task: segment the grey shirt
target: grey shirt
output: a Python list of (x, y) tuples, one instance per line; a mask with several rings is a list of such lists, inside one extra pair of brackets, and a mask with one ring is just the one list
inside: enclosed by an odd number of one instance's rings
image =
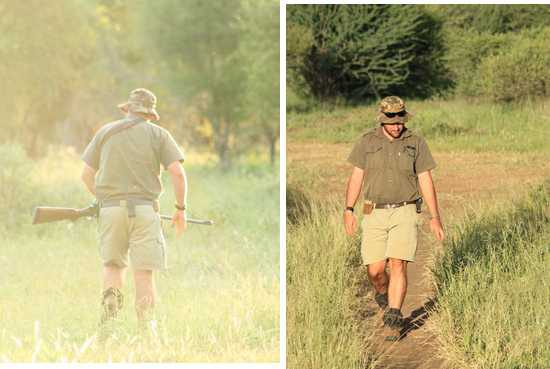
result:
[(95, 178), (96, 196), (99, 201), (110, 200), (119, 200), (133, 198), (151, 200), (157, 200), (162, 192), (162, 186), (160, 178), (161, 165), (166, 169), (170, 164), (176, 161), (184, 162), (184, 155), (169, 132), (165, 129), (148, 121), (142, 122), (130, 128), (117, 133), (112, 136), (99, 147), (104, 135), (110, 129), (120, 121), (116, 121), (107, 124), (100, 129), (86, 148), (81, 159), (97, 171)]
[(363, 188), (365, 199), (377, 203), (396, 203), (415, 200), (420, 197), (417, 174), (436, 168), (436, 164), (424, 139), (407, 129), (402, 134), (399, 138), (391, 141), (384, 135), (382, 126), (366, 133), (358, 140), (348, 158), (349, 162), (356, 167), (365, 170), (364, 188)]

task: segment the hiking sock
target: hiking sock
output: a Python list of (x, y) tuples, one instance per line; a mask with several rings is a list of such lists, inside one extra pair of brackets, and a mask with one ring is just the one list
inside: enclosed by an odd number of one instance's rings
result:
[(374, 298), (380, 309), (384, 310), (387, 308), (388, 304), (388, 296), (387, 292), (382, 294), (383, 293), (379, 293), (377, 291)]

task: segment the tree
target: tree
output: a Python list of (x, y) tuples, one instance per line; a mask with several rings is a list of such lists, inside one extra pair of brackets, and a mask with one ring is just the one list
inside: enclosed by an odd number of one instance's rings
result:
[(10, 116), (7, 120), (11, 123), (6, 129), (5, 139), (22, 141), (32, 156), (41, 153), (54, 133), (56, 122), (63, 118), (70, 106), (74, 94), (86, 79), (89, 66), (93, 63), (96, 52), (96, 45), (93, 35), (76, 2), (67, 0), (54, 1), (46, 7), (40, 0), (30, 0), (23, 2), (12, 2), (0, 4), (1, 13), (0, 30), (3, 35), (0, 50), (1, 63), (0, 72), (4, 86), (10, 86), (0, 91), (0, 97), (9, 107)]
[(157, 63), (173, 90), (189, 99), (200, 98), (198, 103), (202, 112), (211, 123), (214, 130), (214, 145), (222, 167), (227, 169), (231, 163), (232, 139), (239, 129), (239, 122), (243, 114), (244, 87), (246, 82), (245, 66), (239, 45), (242, 34), (240, 19), (242, 11), (240, 0), (232, 0), (207, 2), (199, 0), (160, 0), (150, 3), (145, 3), (143, 9), (148, 21), (144, 22), (145, 31), (160, 54)]
[[(398, 93), (405, 96), (429, 96), (447, 87), (444, 66), (439, 57), (443, 52), (443, 44), (438, 32), (440, 23), (436, 18), (430, 16), (422, 7), (413, 5), (290, 5), (288, 9), (287, 24), (290, 30), (297, 25), (309, 29), (312, 35), (312, 44), (301, 64), (289, 66), (297, 69), (300, 76), (306, 83), (311, 94), (321, 100), (328, 100), (340, 97), (350, 100), (360, 100), (373, 97), (379, 98), (384, 94)], [(290, 50), (300, 50), (299, 46), (289, 45)], [(300, 58), (289, 55), (290, 59), (300, 60)]]
[(243, 51), (245, 55), (248, 74), (246, 92), (246, 111), (252, 118), (249, 130), (254, 137), (256, 132), (267, 141), (269, 147), (270, 161), (273, 166), (276, 160), (276, 145), (279, 138), (279, 89), (279, 25), (278, 2), (273, 0), (244, 2), (245, 8), (244, 26), (245, 34), (243, 41)]

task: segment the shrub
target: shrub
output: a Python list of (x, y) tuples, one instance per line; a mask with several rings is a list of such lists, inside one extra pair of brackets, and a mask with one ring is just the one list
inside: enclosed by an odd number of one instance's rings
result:
[(18, 144), (2, 144), (0, 147), (0, 216), (4, 225), (8, 227), (22, 220), (30, 212), (31, 202), (30, 200), (31, 196), (36, 189), (31, 177), (33, 168), (33, 164), (26, 154), (22, 146)]
[(497, 54), (503, 48), (507, 49), (507, 46), (512, 43), (513, 35), (492, 35), (488, 33), (481, 33), (474, 31), (465, 31), (453, 30), (446, 35), (448, 45), (447, 64), (449, 69), (450, 77), (455, 83), (455, 88), (454, 92), (458, 95), (473, 97), (482, 95), (483, 91), (478, 71), (479, 66), (484, 59), (490, 56)]
[(546, 41), (550, 34), (550, 27), (537, 32), (526, 32), (517, 37), (510, 48), (484, 59), (480, 65), (478, 73), (484, 95), (495, 102), (508, 102), (516, 100), (523, 100), (530, 97), (545, 97), (550, 95), (550, 44)]
[(423, 7), (407, 5), (293, 5), (288, 7), (287, 34), (289, 63), (293, 66), (293, 73), (297, 73), (296, 81), (303, 81), (308, 90), (297, 89), (298, 92), (307, 93), (322, 101), (330, 101), (341, 98), (351, 101), (362, 101), (366, 98), (378, 98), (382, 95), (391, 94), (426, 97), (431, 95), (446, 87), (441, 59), (443, 47), (440, 31), (441, 22), (426, 12)]

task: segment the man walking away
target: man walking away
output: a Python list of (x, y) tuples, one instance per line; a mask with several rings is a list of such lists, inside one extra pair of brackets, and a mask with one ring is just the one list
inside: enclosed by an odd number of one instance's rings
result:
[(103, 265), (103, 290), (101, 301), (103, 309), (100, 322), (103, 327), (110, 322), (114, 321), (123, 305), (124, 297), (121, 291), (128, 266), (132, 266), (135, 285), (135, 309), (140, 326), (152, 329), (156, 326), (153, 313), (156, 297), (153, 271), (166, 269), (165, 239), (162, 232), (158, 199), (162, 192), (160, 173), (161, 166), (170, 173), (176, 198), (175, 209), (172, 220), (178, 235), (186, 229), (187, 180), (182, 165), (184, 157), (172, 136), (167, 130), (155, 124), (160, 119), (156, 109), (156, 97), (151, 91), (140, 88), (131, 91), (128, 101), (118, 106), (126, 114), (123, 119), (107, 124), (100, 129), (86, 148), (82, 156), (84, 163), (82, 179), (90, 193), (96, 197), (99, 207), (98, 229), (100, 246), (100, 254)]

